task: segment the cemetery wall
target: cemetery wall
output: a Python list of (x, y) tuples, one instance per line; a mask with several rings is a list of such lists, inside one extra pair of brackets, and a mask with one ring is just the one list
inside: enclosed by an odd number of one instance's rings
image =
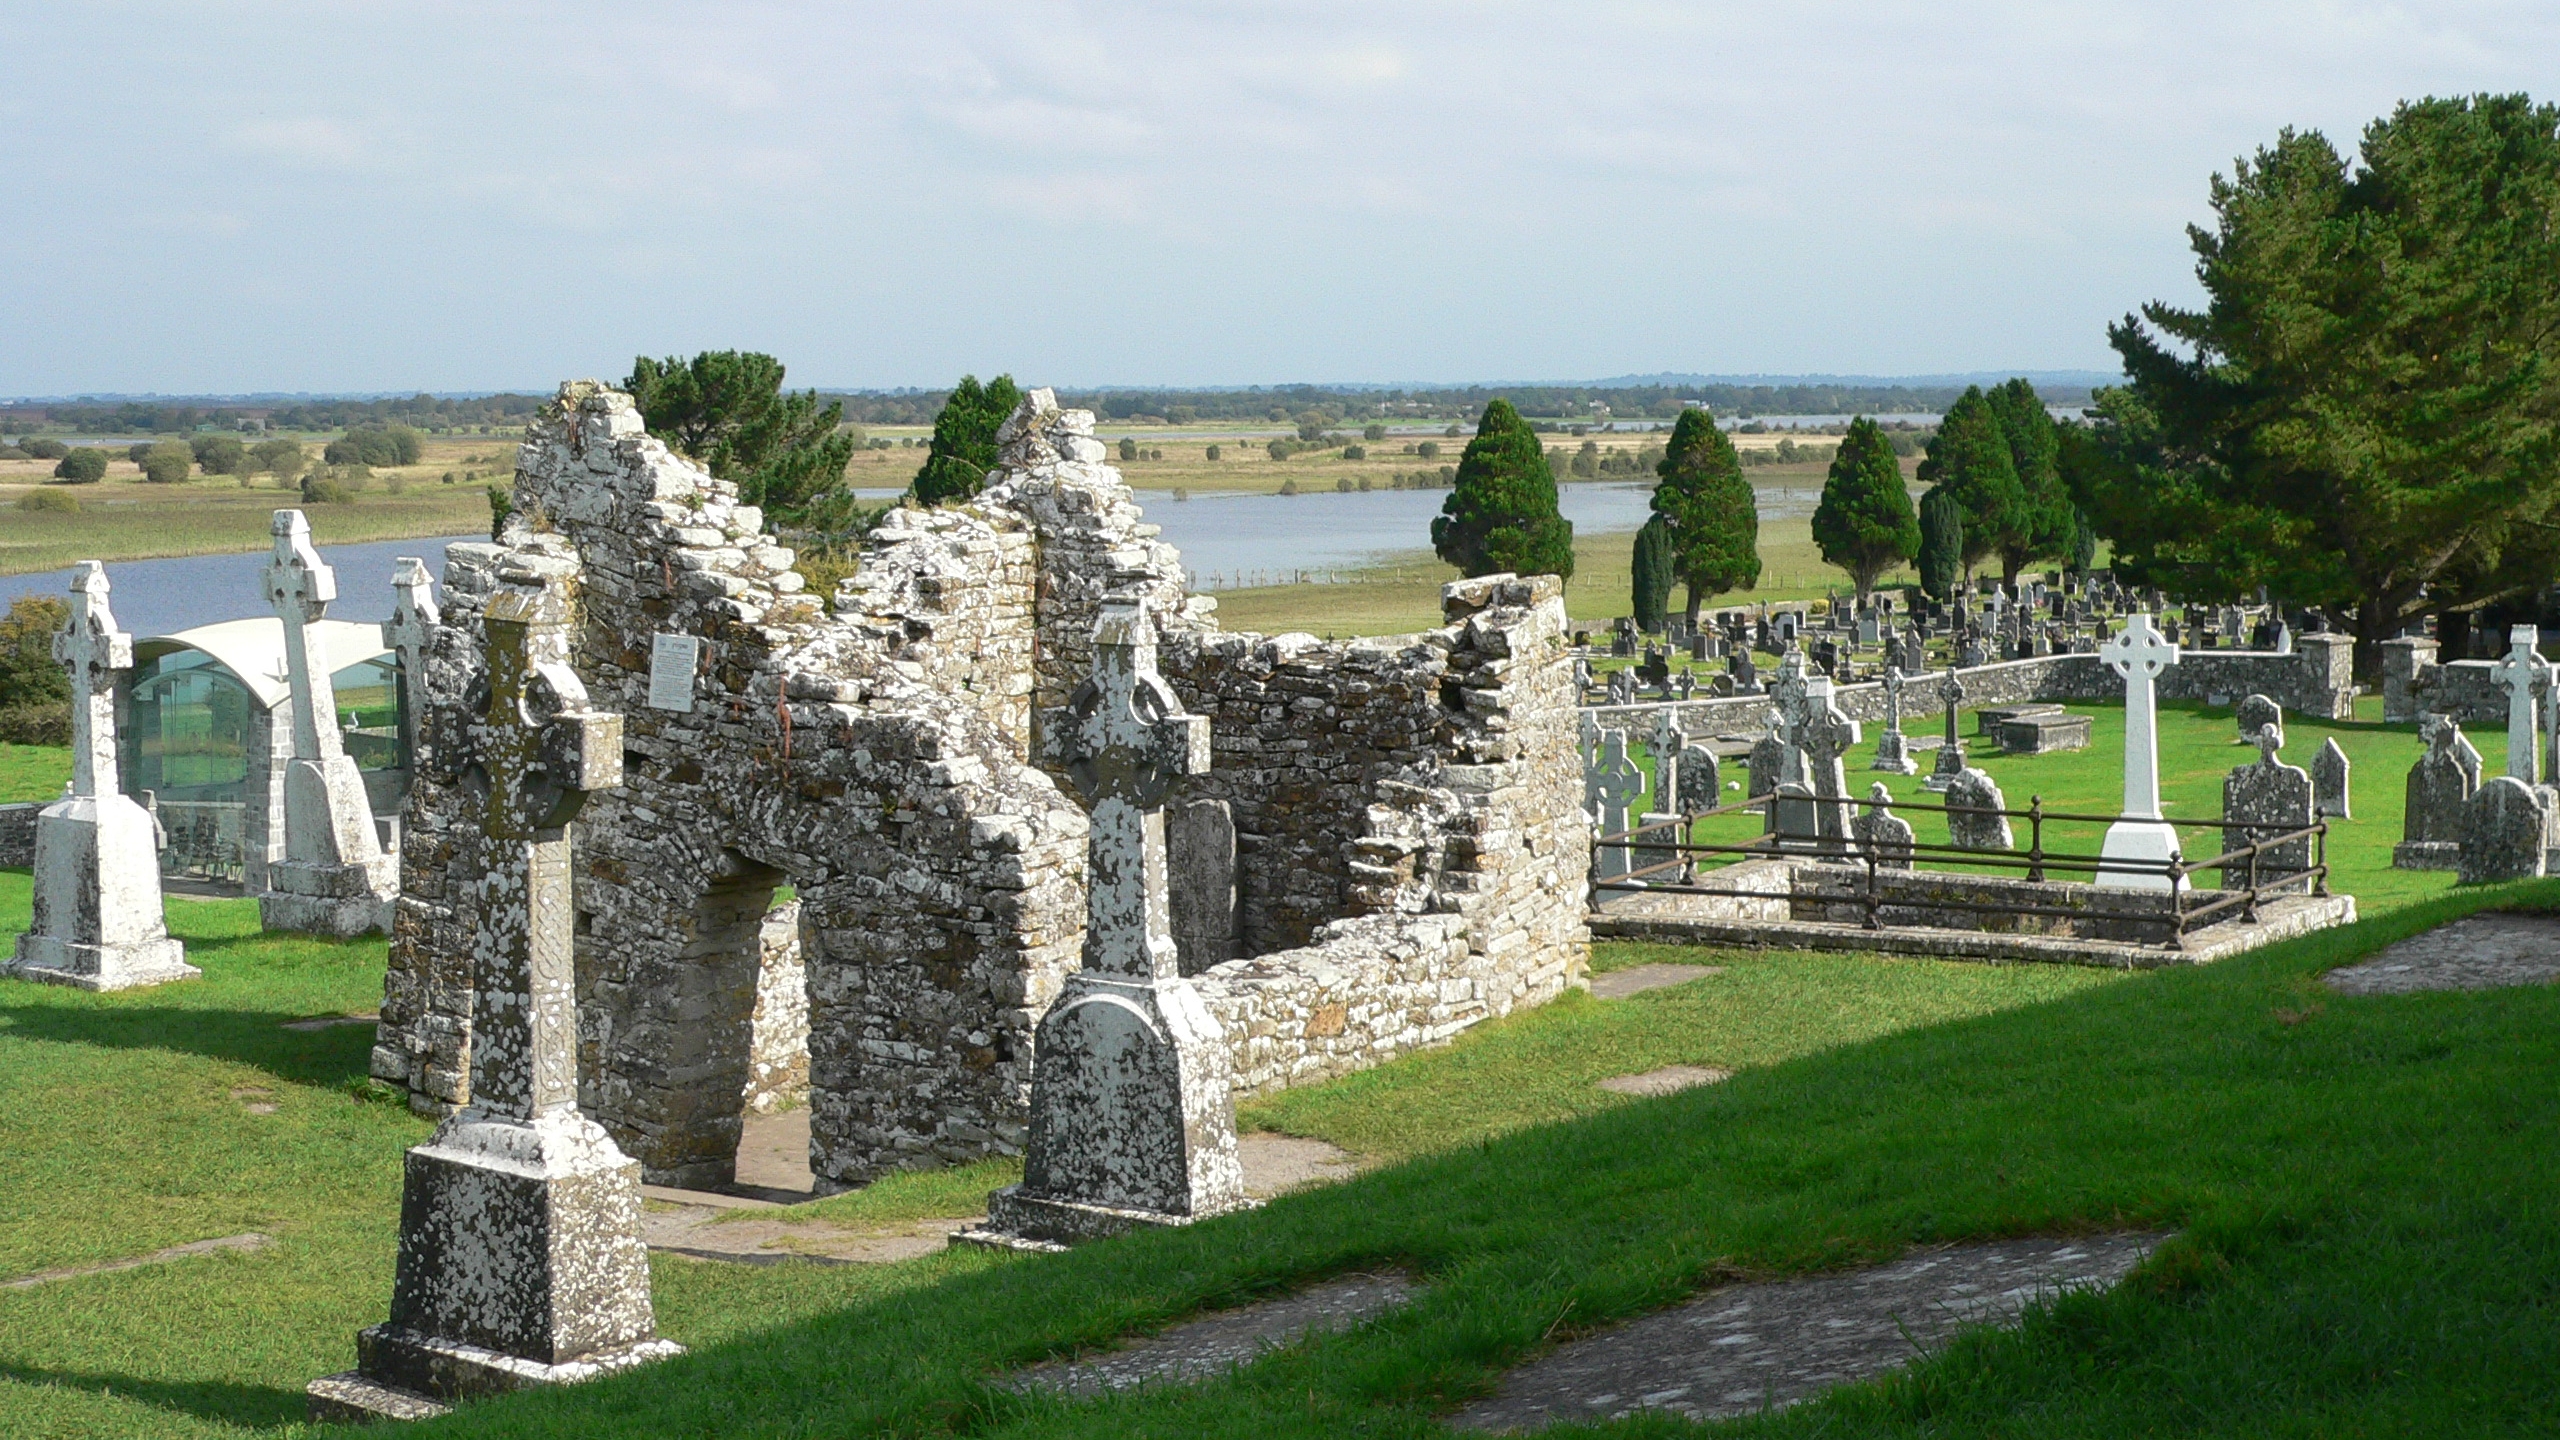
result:
[(32, 869), (35, 843), (36, 818), (44, 802), (27, 802), (0, 805), (0, 868)]

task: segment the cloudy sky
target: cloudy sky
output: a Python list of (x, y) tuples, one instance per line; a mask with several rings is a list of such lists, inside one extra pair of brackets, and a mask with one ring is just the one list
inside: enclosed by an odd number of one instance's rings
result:
[(2403, 97), (2560, 86), (2560, 7), (2549, 0), (1816, 3), (1410, 3), (758, 5), (0, 2), (0, 167), (15, 202), (0, 247), (0, 394), (503, 388), (624, 372), (632, 355), (747, 346), (782, 356), (796, 384), (943, 385), (965, 369), (1070, 385), (1582, 378), (1648, 371), (1877, 374), (2112, 366), (2102, 327), (2145, 300), (2193, 295), (2184, 225), (2202, 220), (2208, 176), (2293, 125), (2346, 141)]

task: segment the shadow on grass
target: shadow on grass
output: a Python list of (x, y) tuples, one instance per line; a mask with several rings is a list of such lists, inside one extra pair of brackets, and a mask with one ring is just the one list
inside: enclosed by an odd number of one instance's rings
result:
[(263, 1428), (275, 1428), (307, 1420), (307, 1403), (303, 1392), (221, 1381), (155, 1381), (128, 1375), (45, 1369), (0, 1361), (0, 1378), (31, 1387), (54, 1387), (128, 1399), (155, 1408), (207, 1420)]
[(375, 1032), (370, 1025), (350, 1025), (305, 1032), (283, 1030), (284, 1023), (304, 1017), (283, 1012), (161, 1007), (79, 1007), (43, 1004), (0, 1004), (0, 1020), (12, 1037), (125, 1050), (159, 1050), (191, 1054), (254, 1066), (290, 1083), (335, 1088), (366, 1076)]

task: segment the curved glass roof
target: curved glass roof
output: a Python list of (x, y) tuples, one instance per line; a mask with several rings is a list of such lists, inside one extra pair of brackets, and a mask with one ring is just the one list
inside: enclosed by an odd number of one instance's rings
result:
[[(272, 708), (290, 694), (281, 621), (272, 615), (227, 621), (135, 642), (136, 668), (174, 652), (191, 649), (202, 652), (230, 671), (266, 706)], [(324, 673), (334, 673), (361, 662), (394, 654), (383, 642), (381, 624), (323, 619), (308, 628), (315, 656)]]

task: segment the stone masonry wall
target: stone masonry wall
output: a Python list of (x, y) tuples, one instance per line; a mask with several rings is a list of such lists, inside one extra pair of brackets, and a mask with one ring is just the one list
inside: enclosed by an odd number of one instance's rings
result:
[(0, 805), (0, 868), (33, 869), (36, 818), (44, 802), (26, 802)]

